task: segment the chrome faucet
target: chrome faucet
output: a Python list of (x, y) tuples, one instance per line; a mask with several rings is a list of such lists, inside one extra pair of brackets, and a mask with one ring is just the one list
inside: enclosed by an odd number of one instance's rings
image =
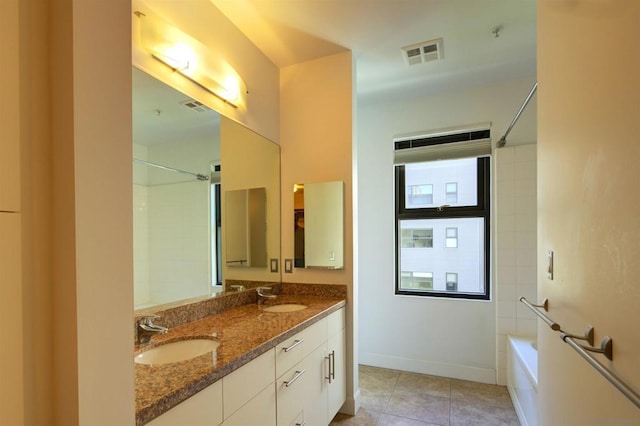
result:
[(256, 290), (258, 297), (257, 301), (258, 305), (262, 305), (265, 301), (265, 300), (272, 299), (276, 299), (277, 295), (271, 293), (273, 288), (269, 287), (257, 287)]
[(163, 334), (167, 332), (169, 328), (153, 324), (153, 320), (159, 318), (159, 316), (155, 314), (143, 315), (138, 321), (137, 326), (137, 344), (144, 344), (148, 343), (152, 335), (157, 334)]

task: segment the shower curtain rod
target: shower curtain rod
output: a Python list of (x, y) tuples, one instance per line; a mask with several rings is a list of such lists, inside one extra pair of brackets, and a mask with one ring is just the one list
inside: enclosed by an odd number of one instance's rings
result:
[(170, 167), (165, 166), (147, 161), (134, 158), (133, 161), (135, 163), (146, 165), (166, 170), (171, 171), (178, 172), (184, 174), (188, 174), (194, 176), (201, 181), (208, 181), (209, 177), (205, 175), (182, 170)]
[(506, 138), (510, 132), (524, 110), (535, 92), (536, 92), (537, 88), (537, 81), (533, 86), (530, 92), (520, 108), (513, 119), (511, 123), (507, 129), (504, 135), (500, 138), (496, 144), (497, 149), (505, 146), (507, 141)]

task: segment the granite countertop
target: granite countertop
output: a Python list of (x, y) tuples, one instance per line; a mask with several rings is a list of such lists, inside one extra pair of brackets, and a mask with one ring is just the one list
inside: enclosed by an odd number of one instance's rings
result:
[(345, 298), (301, 295), (282, 295), (272, 304), (297, 303), (308, 305), (306, 309), (300, 311), (281, 313), (271, 313), (263, 311), (254, 303), (242, 306), (195, 321), (171, 328), (166, 334), (154, 336), (149, 344), (136, 348), (136, 353), (164, 343), (198, 337), (215, 338), (220, 342), (215, 360), (210, 353), (189, 360), (161, 365), (135, 364), (136, 416), (136, 425), (143, 425), (198, 392), (312, 324), (346, 305)]

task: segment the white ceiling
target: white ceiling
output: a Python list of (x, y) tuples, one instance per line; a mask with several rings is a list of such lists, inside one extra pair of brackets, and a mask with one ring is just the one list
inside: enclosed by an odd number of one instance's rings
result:
[(133, 139), (134, 143), (147, 146), (155, 144), (170, 143), (181, 140), (201, 140), (219, 134), (219, 113), (207, 108), (202, 112), (197, 112), (186, 107), (181, 103), (192, 99), (190, 97), (172, 88), (134, 67), (133, 66), (132, 83), (132, 97)]
[[(503, 80), (529, 78), (535, 82), (536, 60), (536, 0), (211, 0), (278, 68), (352, 49), (356, 63), (357, 93), (361, 104), (369, 100), (399, 98), (484, 85)], [(141, 144), (160, 143), (217, 131), (218, 120), (216, 112), (194, 113), (179, 104), (186, 96), (134, 70), (134, 141)], [(444, 60), (409, 67), (404, 59), (401, 47), (440, 37), (444, 39)], [(503, 28), (499, 37), (495, 37), (491, 30), (500, 24)], [(190, 4), (197, 8), (201, 0)]]
[[(409, 93), (426, 94), (446, 90), (483, 85), (497, 81), (530, 77), (535, 81), (536, 59), (536, 0), (232, 0), (211, 0), (275, 65), (282, 67), (347, 50), (353, 50), (357, 72), (357, 94), (363, 100), (379, 96), (405, 96)], [(404, 60), (401, 47), (442, 37), (444, 40), (444, 60), (409, 67)], [(499, 37), (495, 37), (491, 30), (500, 24), (503, 28)]]

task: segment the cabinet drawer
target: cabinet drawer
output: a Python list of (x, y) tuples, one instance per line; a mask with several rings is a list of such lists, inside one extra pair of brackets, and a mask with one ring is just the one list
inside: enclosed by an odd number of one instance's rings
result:
[(327, 339), (327, 324), (326, 319), (323, 319), (310, 326), (301, 332), (301, 334), (305, 340), (303, 348), (303, 357), (305, 357), (311, 353), (317, 348), (321, 345), (325, 343)]
[(222, 421), (222, 382), (218, 381), (179, 404), (160, 416), (148, 423), (147, 426), (174, 426), (178, 425), (201, 426), (206, 426), (219, 425)]
[(276, 382), (277, 402), (277, 425), (290, 425), (295, 419), (299, 418), (300, 413), (303, 411), (307, 396), (305, 391), (310, 386), (309, 381), (313, 379), (310, 372), (306, 371), (301, 362), (282, 375)]
[(272, 383), (268, 386), (241, 408), (223, 422), (223, 426), (245, 426), (249, 425), (272, 426), (276, 426), (276, 394), (275, 385)]
[(301, 332), (299, 333), (276, 346), (275, 350), (276, 366), (276, 377), (279, 377), (303, 359), (303, 355), (304, 337)]
[(252, 398), (268, 386), (272, 386), (275, 379), (274, 369), (275, 363), (275, 354), (273, 349), (272, 349), (226, 376), (222, 379), (224, 393), (223, 400), (224, 415), (225, 419), (229, 417)]
[(345, 310), (346, 309), (342, 308), (337, 311), (331, 314), (327, 317), (327, 321), (328, 335), (329, 337), (334, 335), (345, 328)]
[(276, 377), (280, 377), (284, 373), (327, 340), (327, 330), (326, 319), (322, 319), (301, 331), (291, 338), (276, 346)]

